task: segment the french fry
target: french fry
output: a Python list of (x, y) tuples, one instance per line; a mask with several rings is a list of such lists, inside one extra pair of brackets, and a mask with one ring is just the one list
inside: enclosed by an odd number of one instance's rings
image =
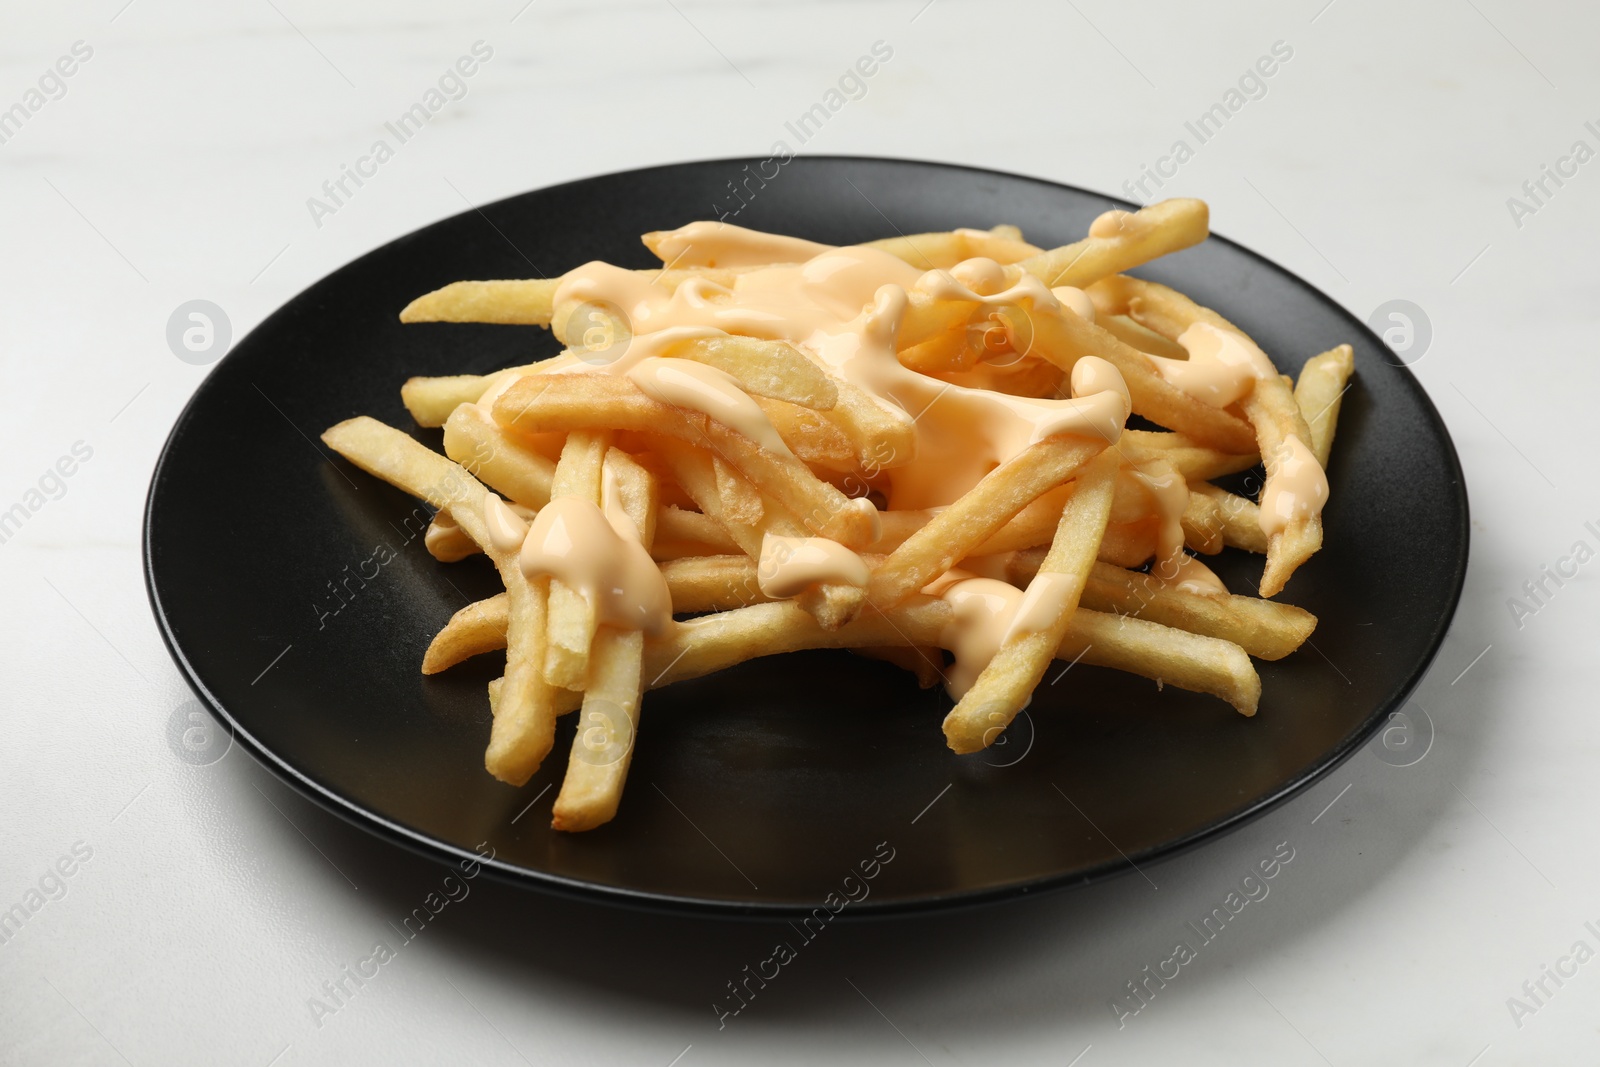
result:
[(1043, 250), (1022, 240), (1019, 230), (1014, 227), (998, 227), (989, 231), (967, 229), (899, 236), (868, 242), (868, 247), (878, 248), (922, 270), (947, 269), (965, 260), (980, 257), (992, 259), (1002, 264), (1011, 264), (1040, 254)]
[[(549, 684), (570, 689), (583, 689), (589, 670), (590, 651), (596, 628), (596, 606), (585, 593), (553, 577), (549, 582), (548, 636), (544, 673)], [(556, 469), (552, 489), (552, 498), (574, 497), (599, 507), (602, 503), (602, 479), (604, 459), (610, 446), (610, 433), (590, 430), (573, 432), (569, 435)]]
[(817, 478), (798, 458), (766, 450), (751, 439), (701, 413), (668, 405), (650, 398), (626, 379), (597, 375), (526, 376), (512, 385), (494, 404), (494, 418), (503, 425), (522, 432), (607, 428), (668, 435), (714, 451), (818, 533), (853, 548), (862, 548), (873, 539), (871, 514), (854, 505), (835, 487)]
[(719, 335), (705, 338), (690, 338), (665, 347), (662, 355), (691, 359), (719, 369), (734, 377), (750, 394), (822, 411), (831, 410), (837, 403), (836, 379), (788, 343), (731, 335)]
[(1169, 429), (1186, 434), (1197, 443), (1234, 454), (1251, 452), (1257, 443), (1249, 425), (1227, 411), (1210, 406), (1176, 388), (1159, 374), (1148, 355), (1122, 342), (1107, 331), (1069, 311), (1040, 308), (1029, 313), (1026, 329), (1032, 329), (1032, 351), (1069, 372), (1080, 356), (1095, 355), (1108, 360), (1121, 373), (1129, 391), (1134, 412)]
[(824, 418), (838, 428), (851, 445), (855, 464), (866, 469), (880, 470), (900, 465), (908, 461), (915, 449), (913, 416), (903, 411), (890, 409), (853, 384), (837, 379), (837, 405), (823, 414)]
[[(1241, 595), (1208, 595), (1185, 592), (1163, 584), (1151, 575), (1098, 561), (1091, 569), (1079, 603), (1085, 608), (1121, 616), (1136, 617), (1199, 635), (1217, 638), (1240, 646), (1251, 656), (1266, 660), (1278, 660), (1297, 650), (1316, 628), (1317, 617), (1297, 606)], [(1037, 549), (1015, 554), (1007, 568), (1007, 579), (1018, 584), (1030, 582), (1043, 558), (1045, 551)]]
[[(838, 630), (826, 630), (792, 601), (765, 603), (716, 613), (684, 623), (656, 639), (646, 640), (642, 677), (649, 689), (693, 679), (760, 657), (814, 648), (855, 648), (892, 645), (935, 646), (951, 618), (950, 605), (936, 598), (918, 595), (887, 614), (870, 609)], [(1253, 715), (1260, 695), (1260, 680), (1243, 649), (1229, 641), (1187, 633), (1144, 619), (1078, 608), (1055, 658), (1130, 672), (1168, 685), (1217, 697), (1245, 715)], [(559, 714), (577, 709), (580, 695), (561, 689), (555, 697)], [(485, 612), (479, 642), (493, 641), (493, 612)]]
[(773, 600), (760, 590), (756, 561), (743, 553), (683, 558), (662, 563), (661, 570), (671, 592), (674, 612), (693, 613), (720, 611)]
[(1187, 360), (1188, 351), (1176, 342), (1144, 326), (1125, 315), (1108, 313), (1096, 316), (1096, 323), (1124, 343), (1147, 353), (1173, 359)]
[(513, 280), (459, 281), (451, 283), (414, 299), (401, 312), (400, 321), (404, 323), (438, 322), (549, 325), (553, 298), (562, 278)]
[[(758, 520), (753, 523), (740, 522), (727, 508), (727, 499), (719, 490), (719, 477), (715, 468), (716, 460), (675, 440), (662, 440), (658, 446), (678, 482), (708, 516), (720, 524), (749, 559), (757, 561), (761, 557), (763, 541), (767, 534), (790, 537), (813, 536), (792, 514), (778, 507), (764, 507)], [(800, 605), (826, 628), (836, 629), (856, 616), (866, 597), (865, 589), (839, 583), (823, 583), (803, 593), (799, 599)]]
[(1120, 229), (1115, 236), (1086, 238), (1078, 242), (1049, 250), (1021, 261), (1021, 266), (1054, 288), (1064, 286), (1084, 288), (1103, 278), (1120, 273), (1169, 253), (1200, 243), (1209, 235), (1209, 210), (1203, 200), (1169, 199), (1122, 216)]
[[(554, 297), (564, 278), (453, 282), (413, 300), (400, 314), (402, 323), (440, 322), (459, 323), (483, 323), (549, 326), (552, 320)], [(737, 271), (725, 269), (692, 268), (688, 269), (637, 271), (668, 292), (689, 278), (702, 278), (715, 284), (726, 286), (733, 284)]]
[(1259, 526), (1259, 507), (1250, 500), (1209, 484), (1190, 482), (1190, 505), (1184, 516), (1185, 529), (1193, 534), (1189, 543), (1199, 551), (1208, 551), (1201, 546), (1220, 538), (1222, 544), (1260, 554), (1268, 552), (1268, 539)]
[(760, 491), (718, 456), (711, 456), (717, 497), (721, 507), (723, 519), (726, 523), (749, 527), (754, 527), (761, 523), (764, 513), (763, 501)]
[(365, 416), (340, 423), (323, 433), (323, 442), (360, 468), (440, 508), (448, 508), (458, 524), (490, 553), (507, 591), (507, 664), (485, 760), (487, 771), (508, 784), (521, 785), (529, 779), (552, 747), (555, 720), (554, 693), (541, 673), (545, 652), (546, 595), (543, 581), (529, 581), (522, 573), (517, 553), (493, 550), (483, 515), (489, 492), (457, 464), (435, 453), (403, 433)]
[(949, 747), (960, 754), (989, 747), (1028, 701), (1070, 627), (1089, 572), (1094, 563), (1111, 510), (1118, 469), (1118, 455), (1107, 450), (1084, 466), (1064, 507), (1051, 547), (1024, 595), (1018, 614), (1027, 612), (1035, 601), (1048, 605), (1052, 613), (1042, 627), (1011, 635), (944, 719), (943, 728)]
[(459, 527), (448, 511), (436, 512), (424, 535), (424, 543), (427, 550), (437, 561), (448, 563), (455, 562), (481, 552), (479, 547), (466, 532)]
[[(574, 832), (591, 829), (611, 820), (618, 809), (639, 725), (643, 688), (643, 633), (601, 626), (594, 635), (580, 715), (563, 784), (553, 805), (553, 829)], [(654, 478), (619, 449), (611, 448), (605, 451), (601, 491), (603, 509), (617, 523), (627, 522), (648, 548), (656, 505)]]
[[(951, 617), (949, 604), (935, 598), (917, 595), (886, 614), (870, 609), (839, 630), (825, 630), (792, 602), (780, 601), (716, 613), (682, 625), (663, 638), (646, 642), (644, 677), (651, 688), (699, 677), (760, 656), (812, 648), (898, 645), (935, 646)], [(1168, 685), (1217, 697), (1247, 716), (1255, 713), (1260, 693), (1260, 680), (1245, 651), (1229, 641), (1187, 633), (1144, 620), (1078, 608), (1055, 658), (1127, 671)]]
[(1254, 467), (1260, 460), (1254, 449), (1246, 453), (1234, 454), (1203, 446), (1181, 433), (1125, 430), (1118, 443), (1119, 450), (1130, 462), (1141, 462), (1159, 458), (1167, 461), (1190, 481), (1207, 481)]
[(854, 471), (860, 464), (856, 446), (840, 426), (836, 415), (838, 410), (819, 412), (796, 405), (760, 398), (754, 398), (779, 435), (804, 464), (838, 472)]
[(958, 329), (964, 329), (981, 304), (970, 300), (947, 299), (914, 290), (908, 296), (907, 306), (897, 336), (897, 348), (902, 349), (911, 348), (933, 338)]
[(903, 542), (873, 574), (868, 590), (868, 601), (880, 610), (892, 609), (966, 557), (1032, 501), (1071, 478), (1076, 471), (1102, 450), (1105, 443), (1067, 437), (1052, 437), (1032, 445), (989, 474), (980, 483)]
[(604, 626), (594, 637), (592, 670), (583, 697), (578, 726), (564, 781), (553, 805), (552, 827), (558, 831), (577, 832), (592, 829), (611, 820), (616, 814), (633, 751), (644, 685), (642, 677), (644, 635), (638, 631), (623, 631)]
[(528, 447), (524, 442), (508, 434), (474, 403), (458, 406), (445, 421), (443, 442), (446, 455), (500, 494), (515, 502), (535, 509), (543, 507), (549, 501), (556, 465), (552, 460)]
[[(1251, 393), (1239, 403), (1255, 430), (1258, 451), (1267, 466), (1269, 486), (1288, 449), (1287, 439), (1293, 436), (1310, 449), (1314, 440), (1289, 385), (1277, 375), (1258, 378)], [(1130, 316), (1149, 328), (1175, 339), (1197, 322), (1235, 333), (1242, 343), (1255, 346), (1246, 334), (1216, 312), (1165, 286), (1125, 277), (1116, 284), (1127, 300)], [(1261, 594), (1267, 598), (1281, 591), (1293, 572), (1319, 549), (1323, 538), (1320, 510), (1294, 517), (1287, 527), (1268, 537), (1267, 561), (1261, 584)]]
[(511, 368), (487, 375), (462, 375), (438, 377), (413, 377), (404, 382), (401, 389), (402, 401), (418, 425), (427, 428), (442, 426), (460, 404), (474, 403), (494, 385), (505, 377), (512, 377), (531, 372), (536, 364)]
[(1152, 559), (1156, 552), (1156, 540), (1154, 526), (1147, 522), (1132, 524), (1110, 523), (1102, 539), (1098, 559), (1122, 567), (1135, 568)]
[(1353, 350), (1347, 343), (1309, 359), (1302, 368), (1299, 379), (1294, 388), (1294, 398), (1310, 431), (1311, 439), (1306, 442), (1322, 467), (1327, 468), (1343, 396), (1353, 371)]
[(471, 657), (506, 647), (506, 632), (509, 613), (509, 601), (506, 592), (487, 599), (471, 603), (457, 611), (431, 641), (424, 655), (421, 671), (425, 676), (438, 673)]
[[(741, 550), (721, 524), (701, 513), (668, 505), (660, 508), (657, 515), (655, 538), (651, 549), (658, 559), (675, 558), (680, 555), (704, 555), (736, 552)], [(686, 548), (694, 548), (694, 552), (682, 551)]]
[[(1305, 443), (1310, 434), (1289, 389), (1277, 378), (1258, 380), (1255, 391), (1242, 402), (1244, 409), (1257, 429), (1269, 487), (1288, 450), (1287, 438), (1293, 434)], [(1270, 597), (1281, 591), (1293, 573), (1321, 547), (1323, 531), (1320, 510), (1294, 517), (1286, 527), (1268, 536), (1267, 557), (1260, 590), (1262, 596)]]
[(1141, 675), (1163, 684), (1219, 697), (1248, 718), (1257, 711), (1261, 690), (1261, 680), (1245, 651), (1233, 642), (1187, 632), (1143, 619), (1079, 609), (1056, 657)]
[(661, 510), (657, 483), (650, 471), (621, 449), (613, 447), (606, 451), (602, 473), (601, 498), (602, 511), (610, 517), (614, 509), (627, 517), (632, 524), (640, 542), (648, 551), (652, 548)]

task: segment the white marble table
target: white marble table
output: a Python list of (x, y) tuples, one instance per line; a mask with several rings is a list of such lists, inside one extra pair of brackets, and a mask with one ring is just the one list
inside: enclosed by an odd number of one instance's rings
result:
[[(610, 1063), (1431, 1064), (1593, 1063), (1600, 1059), (1600, 860), (1595, 852), (1594, 563), (1516, 614), (1507, 601), (1582, 543), (1600, 548), (1592, 400), (1600, 259), (1600, 83), (1590, 54), (1600, 23), (1591, 6), (1501, 0), (1183, 4), (894, 2), (729, 4), (692, 0), (311, 4), (303, 0), (79, 0), (8, 9), (0, 52), (0, 110), (1, 511), (23, 503), (26, 520), (0, 546), (4, 695), (0, 699), (0, 910), (23, 904), (29, 919), (0, 945), (0, 1062), (21, 1064)], [(151, 623), (139, 567), (139, 520), (147, 479), (168, 427), (208, 369), (176, 359), (165, 338), (169, 315), (192, 298), (224, 308), (235, 339), (293, 293), (368, 248), (469, 205), (572, 177), (664, 161), (763, 153), (878, 40), (893, 55), (800, 151), (900, 155), (985, 165), (1118, 192), (1152, 166), (1171, 173), (1160, 193), (1206, 197), (1216, 228), (1300, 272), (1360, 316), (1395, 298), (1424, 308), (1433, 336), (1414, 367), (1450, 425), (1467, 470), (1474, 512), (1471, 574), (1453, 630), (1416, 699), (1436, 731), (1426, 759), (1402, 769), (1363, 751), (1314, 790), (1235, 835), (1153, 870), (1158, 891), (1134, 879), (949, 918), (838, 926), (722, 1030), (711, 1006), (727, 979), (770, 947), (773, 930), (602, 911), (475, 881), (470, 895), (329, 1013), (311, 1003), (441, 879), (441, 869), (392, 849), (305, 802), (237, 750), (207, 766), (179, 760), (168, 736), (188, 696)], [(1119, 1020), (1107, 1003), (1281, 841), (1295, 852), (1270, 891), (1136, 1015)], [(307, 206), (478, 41), (490, 54), (427, 125), (330, 212)], [(1187, 128), (1278, 43), (1290, 52), (1203, 144)], [(1193, 157), (1161, 162), (1183, 138)]]

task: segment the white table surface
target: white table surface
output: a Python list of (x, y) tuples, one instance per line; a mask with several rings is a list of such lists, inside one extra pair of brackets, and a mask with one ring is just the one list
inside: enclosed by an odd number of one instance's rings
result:
[[(0, 907), (43, 901), (0, 949), (0, 1061), (25, 1064), (618, 1063), (1129, 1064), (1544, 1064), (1600, 1062), (1600, 962), (1587, 961), (1533, 1002), (1522, 988), (1600, 930), (1593, 563), (1518, 625), (1506, 601), (1600, 525), (1594, 462), (1600, 161), (1590, 162), (1518, 221), (1506, 201), (1581, 139), (1600, 149), (1600, 83), (1591, 56), (1600, 22), (1590, 5), (1467, 0), (1191, 4), (893, 2), (764, 4), (675, 0), (316, 4), (302, 0), (79, 0), (7, 8), (0, 48), (0, 108), (10, 107), (78, 40), (93, 53), (0, 149), (1, 510), (19, 501), (79, 441), (93, 453), (0, 549), (0, 636), (7, 666), (0, 706)], [(1432, 322), (1432, 344), (1415, 366), (1461, 450), (1473, 504), (1471, 572), (1453, 630), (1415, 699), (1436, 732), (1426, 758), (1402, 769), (1364, 750), (1311, 791), (1237, 833), (1138, 877), (965, 915), (834, 927), (721, 1030), (711, 1003), (778, 938), (774, 928), (638, 916), (523, 893), (482, 880), (331, 1016), (309, 1004), (439, 883), (443, 870), (379, 842), (301, 799), (237, 749), (208, 766), (178, 759), (168, 731), (190, 698), (153, 626), (141, 578), (138, 525), (149, 473), (171, 423), (208, 370), (176, 359), (164, 336), (173, 309), (199, 297), (223, 307), (237, 338), (296, 291), (369, 248), (473, 204), (558, 181), (645, 164), (766, 152), (876, 40), (894, 56), (802, 151), (911, 156), (988, 166), (1117, 192), (1279, 40), (1294, 54), (1162, 192), (1209, 199), (1215, 228), (1299, 272), (1361, 317), (1391, 298), (1415, 302)], [(1124, 1026), (1107, 1004), (1281, 841), (1296, 852), (1269, 892)], [(305, 203), (479, 39), (494, 53), (443, 112), (335, 214), (315, 225)]]

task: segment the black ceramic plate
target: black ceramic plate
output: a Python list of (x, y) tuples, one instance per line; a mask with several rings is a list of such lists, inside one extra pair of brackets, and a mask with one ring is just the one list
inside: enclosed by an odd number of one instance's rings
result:
[[(1292, 374), (1307, 357), (1346, 340), (1355, 346), (1357, 377), (1344, 402), (1331, 469), (1326, 546), (1285, 592), (1321, 618), (1310, 645), (1283, 662), (1259, 664), (1265, 690), (1258, 716), (1245, 720), (1220, 702), (1085, 665), (1041, 688), (1002, 746), (980, 755), (954, 757), (939, 731), (948, 700), (887, 665), (831, 650), (774, 657), (649, 695), (621, 813), (608, 827), (571, 837), (548, 830), (549, 808), (566, 760), (555, 756), (523, 790), (496, 783), (481, 766), (490, 723), (484, 685), (501, 670), (495, 655), (428, 679), (417, 670), (428, 639), (462, 604), (498, 589), (485, 561), (438, 565), (417, 535), (427, 515), (414, 501), (332, 457), (316, 441), (324, 427), (361, 412), (409, 429), (397, 388), (406, 376), (483, 372), (556, 350), (545, 331), (521, 327), (398, 324), (397, 311), (415, 296), (454, 279), (554, 275), (591, 258), (648, 267), (638, 234), (725, 212), (738, 224), (842, 244), (902, 233), (1017, 222), (1041, 246), (1071, 241), (1116, 200), (1044, 181), (924, 162), (809, 157), (790, 161), (762, 186), (750, 178), (743, 208), (729, 190), (759, 169), (753, 159), (686, 164), (600, 177), (526, 194), (445, 220), (387, 245), (323, 279), (268, 318), (219, 363), (178, 420), (153, 475), (144, 537), (151, 602), (173, 656), (202, 699), (259, 759), (315, 801), (392, 841), (450, 861), (493, 847), (491, 871), (527, 885), (605, 901), (711, 913), (791, 915), (814, 908), (873, 856), (892, 854), (850, 916), (976, 903), (1110, 877), (1220, 834), (1304, 789), (1355, 750), (1405, 698), (1436, 653), (1456, 605), (1467, 557), (1467, 504), (1461, 470), (1443, 423), (1415, 380), (1357, 320), (1290, 273), (1219, 237), (1139, 272), (1177, 286), (1241, 324)], [(1248, 589), (1261, 564), (1241, 556), (1218, 565), (1234, 589)], [(564, 754), (573, 726), (568, 717), (554, 751)]]

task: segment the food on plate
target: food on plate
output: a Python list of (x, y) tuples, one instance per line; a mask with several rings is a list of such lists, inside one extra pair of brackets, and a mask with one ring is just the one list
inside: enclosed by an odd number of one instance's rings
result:
[[(1206, 204), (1178, 199), (1096, 218), (1082, 241), (1048, 250), (1027, 243), (1015, 226), (919, 234), (842, 247), (706, 221), (643, 236), (662, 267), (636, 271), (593, 260), (555, 279), (456, 281), (411, 302), (403, 322), (496, 323), (548, 328), (566, 348), (556, 357), (483, 375), (409, 379), (400, 394), (418, 425), (443, 428), (443, 455), (369, 417), (332, 426), (322, 440), (354, 464), (438, 509), (424, 542), (441, 563), (486, 554), (506, 591), (460, 609), (431, 642), (420, 665), (430, 675), (478, 654), (504, 649), (505, 673), (492, 684), (487, 770), (510, 785), (524, 785), (550, 755), (561, 714), (580, 716), (552, 816), (557, 830), (591, 830), (617, 814), (647, 690), (783, 651), (842, 647), (907, 668), (924, 687), (942, 682), (954, 701), (942, 728), (955, 753), (978, 752), (999, 738), (1056, 659), (1106, 666), (1216, 697), (1253, 716), (1262, 686), (1250, 658), (1277, 659), (1296, 651), (1317, 623), (1307, 611), (1271, 600), (1322, 544), (1326, 464), (1353, 367), (1349, 345), (1313, 357), (1293, 384), (1240, 328), (1176, 290), (1124, 273), (1208, 236)], [(1231, 591), (1202, 560), (1231, 546), (1266, 557), (1254, 595)], [(1210, 482), (1260, 465), (1266, 470), (1255, 501)], [(1163, 429), (1129, 428), (1130, 415)]]

